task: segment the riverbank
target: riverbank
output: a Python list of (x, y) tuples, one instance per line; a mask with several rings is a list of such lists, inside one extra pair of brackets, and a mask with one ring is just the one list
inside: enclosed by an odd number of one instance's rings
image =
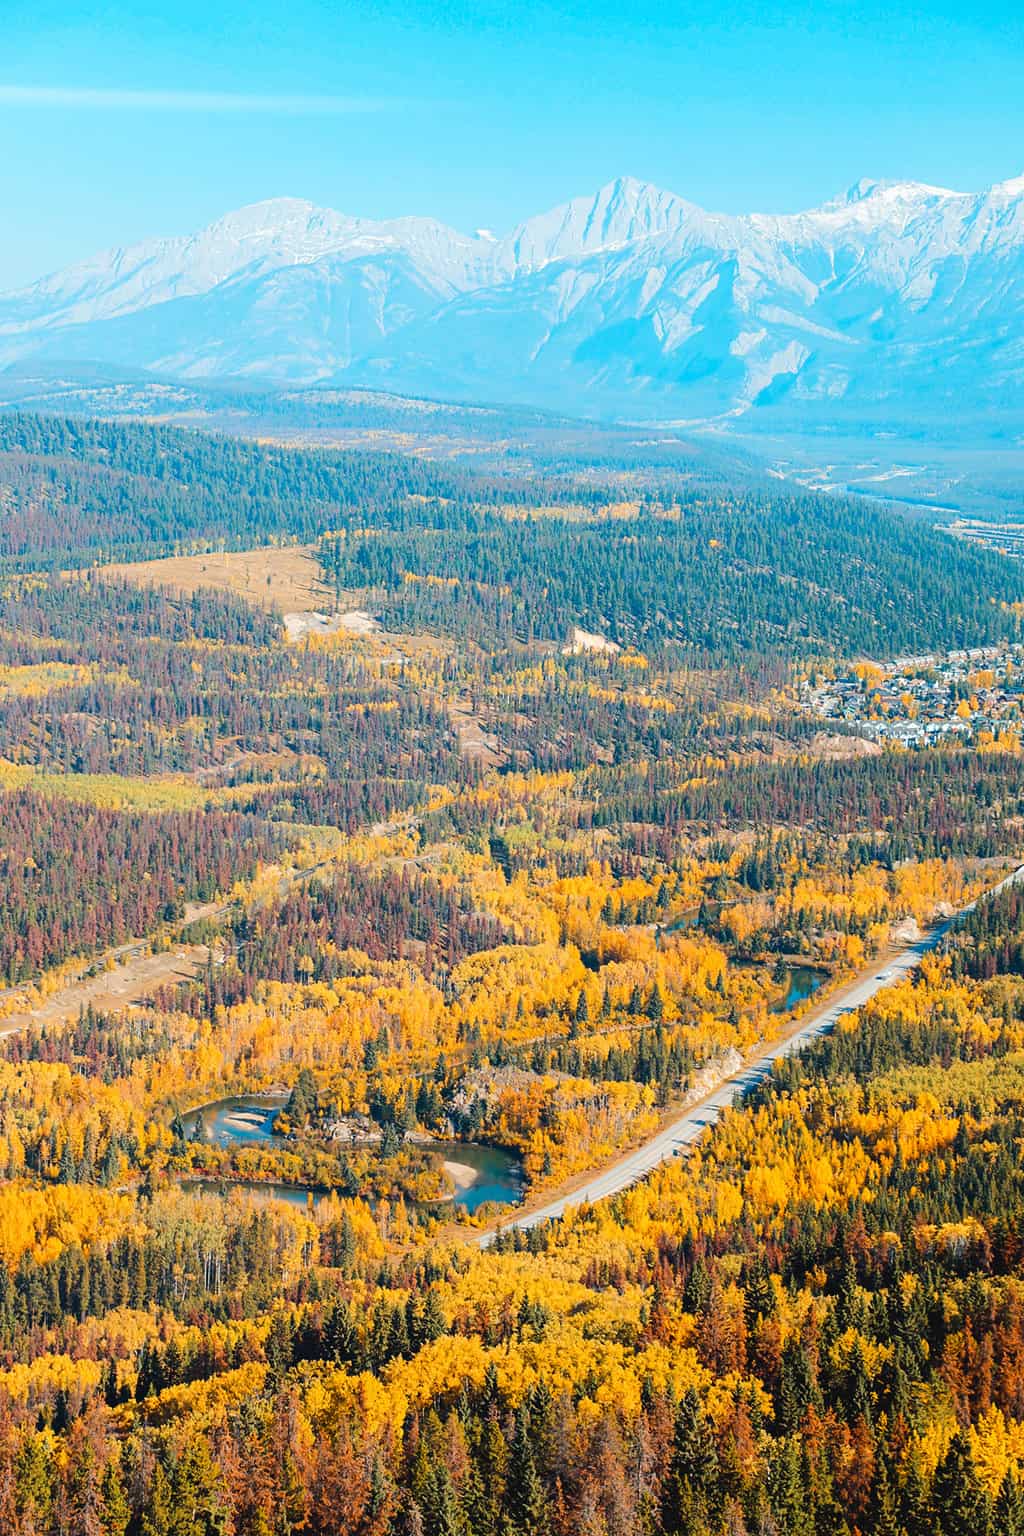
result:
[[(483, 1143), (447, 1141), (420, 1135), (409, 1138), (408, 1148), (439, 1159), (452, 1185), (451, 1193), (423, 1203), (433, 1205), (449, 1204), (471, 1214), (485, 1204), (518, 1205), (523, 1198), (523, 1177), (520, 1159), (512, 1152)], [(287, 1095), (280, 1091), (261, 1094), (237, 1094), (197, 1106), (181, 1116), (187, 1141), (194, 1137), (201, 1118), (201, 1141), (224, 1149), (264, 1147), (290, 1151), (289, 1141), (274, 1130), (277, 1114), (287, 1101)], [(205, 1182), (239, 1188), (251, 1185), (258, 1190), (274, 1186), (290, 1191), (285, 1198), (316, 1201), (329, 1191), (326, 1183), (283, 1185), (271, 1175), (262, 1180), (247, 1173), (195, 1174)], [(324, 1149), (324, 1159), (354, 1150), (348, 1147), (331, 1145)]]

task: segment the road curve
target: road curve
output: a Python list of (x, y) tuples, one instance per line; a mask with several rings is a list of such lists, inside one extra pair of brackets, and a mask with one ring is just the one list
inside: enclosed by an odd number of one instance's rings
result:
[[(813, 1039), (831, 1031), (840, 1015), (863, 1005), (884, 987), (895, 983), (920, 964), (924, 956), (935, 948), (952, 927), (977, 905), (973, 901), (949, 919), (932, 929), (919, 941), (879, 965), (878, 969), (847, 984), (829, 997), (819, 1008), (812, 1010), (798, 1028), (784, 1038), (765, 1046), (759, 1055), (721, 1083), (714, 1091), (667, 1123), (651, 1140), (632, 1150), (577, 1189), (545, 1205), (502, 1222), (497, 1229), (480, 1234), (479, 1245), (487, 1246), (500, 1231), (531, 1228), (561, 1218), (569, 1209), (608, 1198), (633, 1185), (681, 1151), (693, 1145), (737, 1099), (769, 1076), (776, 1061), (796, 1052)], [(1015, 869), (984, 894), (989, 895), (1024, 879), (1024, 864)]]

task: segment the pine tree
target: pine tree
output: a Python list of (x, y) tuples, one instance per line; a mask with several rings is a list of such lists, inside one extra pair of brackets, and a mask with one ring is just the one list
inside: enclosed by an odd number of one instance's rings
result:
[(677, 1412), (672, 1455), (663, 1495), (663, 1519), (665, 1531), (687, 1533), (697, 1530), (706, 1519), (711, 1498), (717, 1487), (718, 1460), (713, 1433), (705, 1415), (697, 1392), (691, 1386), (684, 1395)]
[(516, 1415), (515, 1427), (509, 1453), (505, 1495), (505, 1509), (517, 1536), (540, 1536), (546, 1529), (544, 1492), (536, 1467), (531, 1440), (529, 1413), (524, 1407)]
[(59, 1163), (58, 1182), (65, 1185), (73, 1184), (77, 1177), (77, 1170), (75, 1160), (69, 1142), (65, 1141)]
[(497, 1506), (486, 1487), (481, 1469), (477, 1461), (473, 1459), (463, 1483), (462, 1492), (462, 1502), (468, 1529), (475, 1536), (493, 1536), (497, 1528)]
[(141, 1536), (171, 1536), (174, 1531), (175, 1512), (174, 1497), (170, 1481), (162, 1465), (158, 1463), (154, 1469), (145, 1500), (140, 1528)]
[(814, 1377), (806, 1350), (798, 1338), (792, 1336), (784, 1345), (780, 1377), (778, 1413), (780, 1427), (784, 1433), (791, 1434), (798, 1430), (809, 1408), (821, 1405), (821, 1393)]
[(467, 1528), (450, 1473), (443, 1460), (437, 1459), (433, 1463), (418, 1501), (423, 1516), (425, 1532), (432, 1536), (467, 1536)]
[(346, 1211), (343, 1217), (340, 1227), (337, 1246), (337, 1263), (343, 1274), (348, 1275), (353, 1271), (357, 1254), (357, 1247), (354, 1228), (350, 1217)]
[(213, 1461), (208, 1442), (202, 1435), (194, 1435), (187, 1439), (174, 1466), (171, 1481), (171, 1503), (174, 1511), (173, 1536), (224, 1536), (230, 1527), (230, 1513), (222, 1490), (220, 1473)]
[(431, 1286), (427, 1291), (420, 1323), (420, 1334), (423, 1342), (430, 1342), (444, 1336), (449, 1330), (436, 1286)]
[(272, 1315), (268, 1334), (264, 1348), (268, 1367), (267, 1374), (268, 1383), (273, 1389), (279, 1384), (285, 1373), (292, 1366), (294, 1355), (294, 1342), (291, 1323), (285, 1312), (277, 1308)]
[(863, 1352), (858, 1339), (850, 1351), (847, 1362), (843, 1395), (845, 1416), (851, 1424), (860, 1418), (870, 1425), (872, 1416), (872, 1405), (871, 1392)]
[(392, 1506), (392, 1487), (383, 1459), (378, 1455), (373, 1459), (366, 1513), (371, 1531), (382, 1527), (387, 1520)]
[(1024, 1536), (1024, 1489), (1012, 1469), (1007, 1471), (999, 1490), (994, 1507), (992, 1525), (994, 1536)]
[(535, 1463), (539, 1475), (544, 1479), (551, 1476), (554, 1470), (556, 1417), (555, 1404), (548, 1384), (542, 1376), (529, 1393), (530, 1434)]
[(989, 1523), (989, 1501), (979, 1481), (968, 1439), (960, 1430), (953, 1438), (945, 1455), (938, 1465), (933, 1482), (931, 1503), (935, 1529), (943, 1536), (985, 1536)]
[(23, 1442), (18, 1460), (17, 1475), (18, 1498), (29, 1530), (49, 1531), (53, 1495), (52, 1443), (38, 1436), (30, 1436)]
[(482, 1487), (482, 1505), (490, 1516), (492, 1525), (497, 1525), (499, 1501), (505, 1484), (509, 1451), (496, 1404), (492, 1402), (486, 1409), (479, 1446), (478, 1458)]
[(897, 1503), (889, 1470), (884, 1457), (880, 1455), (876, 1461), (876, 1471), (873, 1491), (873, 1507), (874, 1515), (873, 1536), (900, 1536), (900, 1521), (898, 1517)]
[(916, 1447), (912, 1446), (905, 1468), (899, 1498), (899, 1509), (900, 1523), (907, 1536), (934, 1536), (929, 1505), (929, 1498), (919, 1454)]
[(116, 1460), (112, 1459), (105, 1466), (102, 1477), (100, 1490), (101, 1498), (100, 1529), (103, 1536), (126, 1536), (131, 1514)]
[(805, 1484), (801, 1444), (797, 1436), (790, 1436), (773, 1447), (769, 1470), (769, 1499), (777, 1527), (788, 1536), (811, 1536), (813, 1526)]

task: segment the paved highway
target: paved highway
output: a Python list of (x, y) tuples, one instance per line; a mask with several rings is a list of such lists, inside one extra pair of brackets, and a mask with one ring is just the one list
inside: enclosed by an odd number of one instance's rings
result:
[[(806, 1015), (798, 1028), (784, 1038), (765, 1046), (760, 1054), (720, 1084), (713, 1092), (678, 1115), (646, 1143), (633, 1150), (569, 1194), (501, 1223), (501, 1230), (526, 1229), (560, 1218), (569, 1209), (613, 1196), (643, 1178), (661, 1164), (695, 1143), (718, 1119), (723, 1110), (769, 1075), (776, 1060), (798, 1051), (811, 1040), (832, 1030), (839, 1016), (864, 1004), (881, 989), (896, 982), (919, 965), (923, 957), (937, 946), (952, 926), (975, 907), (973, 901), (951, 918), (928, 932), (921, 940), (879, 964), (878, 969), (847, 984)], [(995, 885), (988, 894), (1024, 879), (1024, 866), (1020, 866)], [(494, 1232), (485, 1232), (478, 1239), (483, 1247), (493, 1240)]]

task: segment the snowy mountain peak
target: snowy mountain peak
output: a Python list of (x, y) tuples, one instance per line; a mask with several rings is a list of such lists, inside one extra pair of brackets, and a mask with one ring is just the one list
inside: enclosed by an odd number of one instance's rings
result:
[(225, 272), (238, 264), (269, 257), (281, 263), (314, 259), (339, 246), (359, 229), (361, 221), (300, 199), (277, 198), (245, 206), (218, 219), (187, 242), (186, 250), (212, 262), (214, 267)]
[(960, 195), (953, 190), (934, 186), (925, 183), (862, 178), (847, 191), (845, 201), (848, 205), (874, 199), (886, 202), (918, 202), (954, 198)]
[(1024, 197), (1024, 174), (994, 185), (991, 189), (990, 196), (997, 199), (1013, 200)]
[(923, 183), (893, 180), (879, 180), (865, 177), (858, 180), (843, 194), (816, 209), (810, 210), (804, 217), (813, 218), (818, 215), (840, 215), (847, 213), (861, 221), (886, 220), (895, 212), (905, 212), (947, 201), (960, 199), (963, 195), (952, 190)]
[(849, 206), (863, 201), (877, 191), (881, 183), (871, 178), (862, 177), (851, 186), (844, 194), (826, 206)]
[(700, 210), (676, 195), (628, 176), (605, 183), (594, 195), (577, 197), (518, 226), (504, 243), (517, 265), (532, 270), (550, 263), (622, 248), (640, 240), (674, 235), (692, 214), (700, 216)]
[(319, 216), (337, 220), (342, 216), (332, 211), (320, 208), (308, 200), (283, 196), (255, 202), (230, 211), (208, 225), (202, 233), (242, 238), (270, 230), (279, 231), (284, 228), (306, 225)]

